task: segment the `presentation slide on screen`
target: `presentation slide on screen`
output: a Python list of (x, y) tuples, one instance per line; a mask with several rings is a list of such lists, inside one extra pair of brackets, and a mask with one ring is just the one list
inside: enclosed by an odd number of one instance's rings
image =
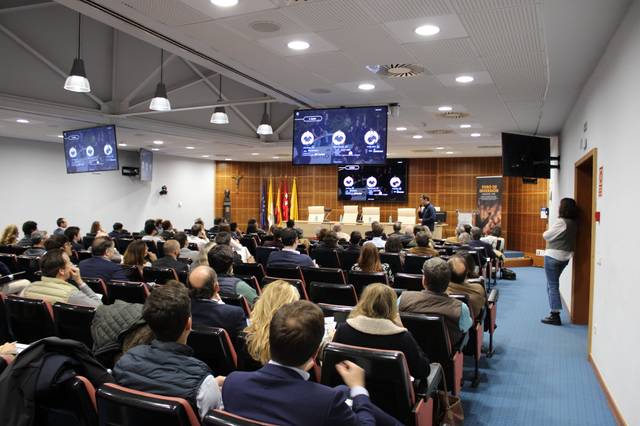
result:
[(387, 141), (387, 106), (377, 106), (375, 107), (363, 107), (313, 110), (294, 111), (293, 149), (293, 163), (297, 165), (306, 164), (384, 164), (386, 159)]
[(408, 191), (406, 179), (407, 179), (406, 160), (390, 160), (388, 164), (380, 166), (362, 165), (347, 165), (338, 167), (338, 199), (345, 201), (406, 201)]
[(119, 170), (115, 125), (104, 126), (92, 128), (73, 130), (63, 132), (66, 165), (67, 169), (67, 173), (76, 173), (100, 171)]

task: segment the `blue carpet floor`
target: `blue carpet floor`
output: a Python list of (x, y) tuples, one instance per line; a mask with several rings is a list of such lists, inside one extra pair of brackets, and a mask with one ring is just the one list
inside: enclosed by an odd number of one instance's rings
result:
[[(538, 320), (549, 313), (544, 272), (541, 268), (516, 268), (517, 281), (499, 280), (498, 285), (500, 296), (498, 306), (497, 329), (494, 335), (495, 355), (491, 358), (481, 360), (481, 382), (477, 388), (472, 388), (469, 380), (465, 381), (462, 393), (463, 405), (465, 413), (465, 426), (604, 426), (616, 424), (586, 354), (586, 326), (571, 325), (564, 312), (562, 318), (564, 324), (560, 327), (545, 325)], [(472, 376), (472, 364), (465, 361), (465, 379)], [(485, 334), (485, 347), (488, 342), (488, 334)]]

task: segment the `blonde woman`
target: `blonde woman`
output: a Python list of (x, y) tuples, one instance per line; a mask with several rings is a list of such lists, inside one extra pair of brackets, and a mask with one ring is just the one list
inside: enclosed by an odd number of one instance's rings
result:
[(269, 339), (269, 329), (271, 321), (274, 315), (279, 308), (286, 304), (292, 303), (300, 299), (298, 291), (293, 285), (281, 280), (277, 280), (267, 285), (261, 296), (256, 303), (250, 317), (250, 325), (244, 331), (245, 333), (246, 349), (249, 355), (255, 360), (264, 365), (270, 360)]
[(358, 303), (351, 312), (346, 322), (341, 324), (337, 329), (333, 341), (340, 343), (377, 349), (403, 351), (411, 374), (415, 379), (422, 379), (428, 376), (430, 370), (429, 361), (422, 351), (413, 337), (401, 324), (397, 304), (397, 297), (395, 291), (385, 284), (377, 283), (366, 286)]
[(18, 227), (14, 224), (12, 224), (5, 227), (2, 233), (0, 240), (0, 245), (13, 245), (17, 243), (19, 235)]

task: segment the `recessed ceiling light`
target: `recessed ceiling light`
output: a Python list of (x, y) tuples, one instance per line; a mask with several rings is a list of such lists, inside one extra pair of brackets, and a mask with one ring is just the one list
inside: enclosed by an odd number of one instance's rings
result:
[(255, 152), (250, 154), (253, 156), (257, 156), (261, 154)]
[(276, 159), (280, 159), (280, 157), (278, 156), (274, 156), (271, 158)]
[(196, 148), (192, 146), (186, 146), (185, 149), (189, 150), (193, 150)]
[(238, 0), (210, 0), (213, 5), (220, 7), (230, 7), (234, 6), (238, 4)]
[(297, 50), (299, 51), (308, 49), (311, 45), (307, 42), (302, 40), (293, 40), (295, 41), (290, 41), (287, 45), (287, 47), (293, 50)]
[(201, 155), (202, 158), (209, 158), (209, 155)]
[(442, 150), (446, 148), (444, 147), (437, 147), (434, 149), (438, 150)]
[(429, 25), (423, 25), (416, 28), (414, 29), (415, 33), (421, 36), (432, 36), (439, 33), (441, 29), (437, 26), (428, 24)]
[(59, 138), (63, 138), (65, 136), (61, 135), (58, 135), (55, 137)]
[(368, 91), (375, 89), (375, 85), (371, 83), (362, 83), (358, 85), (358, 88), (359, 90)]
[(17, 123), (26, 124), (30, 123), (30, 121), (26, 119), (18, 118), (20, 119), (16, 119), (16, 121)]
[(474, 77), (472, 76), (466, 75), (462, 75), (455, 78), (456, 82), (461, 83), (470, 83), (474, 81)]
[(158, 145), (163, 145), (164, 143), (164, 141), (160, 140), (155, 140), (154, 139), (153, 144)]
[(453, 110), (453, 108), (452, 106), (444, 105), (439, 107), (438, 106), (438, 111), (444, 112), (448, 112)]
[(417, 135), (413, 135), (412, 138), (415, 139), (422, 139), (423, 137), (422, 135), (416, 134)]
[(129, 146), (125, 143), (119, 143), (118, 146), (123, 147)]
[(471, 133), (470, 136), (473, 137), (480, 137), (481, 135), (481, 133)]
[(225, 161), (232, 161), (232, 159), (230, 158), (225, 158)]
[(459, 127), (463, 129), (467, 128), (471, 128), (471, 125), (469, 124), (461, 124)]
[(151, 148), (152, 151), (158, 151), (161, 149), (157, 148)]
[(396, 131), (405, 131), (408, 129), (405, 127), (398, 127), (397, 126)]
[(447, 151), (446, 154), (450, 155), (455, 153), (451, 151)]

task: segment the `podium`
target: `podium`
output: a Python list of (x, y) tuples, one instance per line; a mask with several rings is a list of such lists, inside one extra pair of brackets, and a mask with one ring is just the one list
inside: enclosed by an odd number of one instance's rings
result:
[(380, 220), (380, 208), (378, 207), (363, 207), (362, 210), (362, 219), (363, 223), (371, 223), (376, 221), (379, 222)]
[(309, 206), (308, 209), (308, 222), (311, 223), (321, 223), (324, 221), (325, 213), (324, 206)]
[(358, 206), (356, 205), (352, 205), (348, 206), (344, 206), (344, 211), (342, 221), (343, 224), (353, 224), (357, 223), (358, 210)]
[(415, 209), (411, 208), (398, 208), (397, 218), (397, 222), (399, 222), (403, 225), (414, 225), (416, 222), (416, 214)]

